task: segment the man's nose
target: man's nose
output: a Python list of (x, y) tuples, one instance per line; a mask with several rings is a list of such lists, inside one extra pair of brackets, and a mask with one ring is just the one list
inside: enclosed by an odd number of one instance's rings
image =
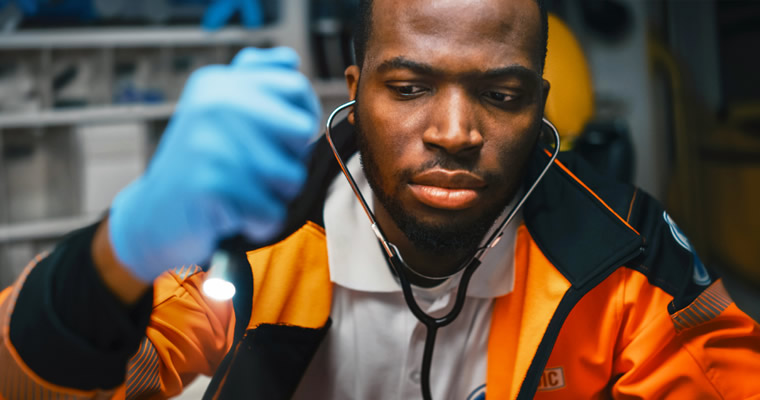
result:
[(439, 100), (433, 105), (431, 123), (422, 136), (426, 146), (445, 151), (453, 155), (464, 155), (468, 153), (476, 154), (483, 144), (483, 138), (475, 123), (474, 106), (465, 92), (451, 89), (446, 93), (439, 93)]

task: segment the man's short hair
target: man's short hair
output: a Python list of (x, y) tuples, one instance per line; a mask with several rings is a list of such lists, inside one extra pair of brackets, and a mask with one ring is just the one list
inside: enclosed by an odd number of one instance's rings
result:
[[(354, 31), (353, 40), (354, 53), (358, 67), (362, 69), (366, 53), (367, 45), (371, 36), (372, 26), (372, 8), (373, 0), (359, 0), (358, 14)], [(540, 47), (535, 51), (540, 52), (540, 68), (539, 72), (543, 71), (547, 51), (548, 33), (548, 19), (546, 6), (544, 0), (535, 0), (539, 8), (541, 23), (541, 28)]]

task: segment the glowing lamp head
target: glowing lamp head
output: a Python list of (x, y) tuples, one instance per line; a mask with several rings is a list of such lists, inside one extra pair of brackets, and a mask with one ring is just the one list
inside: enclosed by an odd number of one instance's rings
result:
[(207, 278), (202, 285), (202, 289), (205, 295), (215, 300), (222, 301), (229, 300), (235, 295), (236, 289), (233, 283), (229, 279), (229, 270), (231, 261), (230, 256), (226, 251), (220, 249), (216, 251), (212, 257), (209, 270), (208, 269)]
[(222, 301), (231, 299), (234, 295), (236, 291), (235, 286), (229, 281), (219, 278), (213, 278), (213, 277), (206, 280), (203, 284), (202, 288), (204, 293), (212, 299)]

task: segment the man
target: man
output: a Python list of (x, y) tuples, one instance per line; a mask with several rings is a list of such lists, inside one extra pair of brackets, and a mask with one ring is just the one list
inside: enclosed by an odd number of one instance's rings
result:
[[(119, 194), (106, 220), (66, 237), (52, 253), (35, 261), (1, 297), (3, 322), (1, 393), (7, 398), (66, 397), (162, 397), (177, 394), (197, 373), (214, 374), (208, 398), (418, 398), (428, 372), (420, 369), (426, 330), (409, 311), (362, 210), (328, 153), (324, 138), (314, 145), (306, 182), (285, 215), (285, 205), (304, 183), (303, 151), (316, 124), (318, 108), (307, 81), (295, 72), (297, 61), (291, 51), (277, 49), (268, 51), (246, 50), (229, 67), (204, 68), (190, 80), (162, 143), (146, 174)], [(430, 376), (433, 399), (525, 398), (747, 398), (760, 393), (760, 328), (732, 304), (716, 277), (702, 267), (674, 223), (651, 198), (633, 188), (603, 181), (569, 155), (554, 164), (524, 207), (519, 223), (510, 226), (473, 276), (461, 315), (438, 333)], [(409, 267), (398, 271), (414, 283), (414, 293), (423, 311), (437, 315), (452, 306), (461, 264), (468, 261), (496, 220), (513, 206), (549, 160), (538, 140), (548, 83), (541, 79), (546, 41), (546, 13), (535, 0), (377, 0), (364, 6), (356, 48), (358, 65), (347, 68), (346, 79), (355, 106), (333, 132), (348, 165), (371, 204), (380, 226)], [(220, 240), (238, 233), (264, 244), (246, 254), (251, 268), (236, 277), (240, 290), (233, 304), (210, 301), (198, 290), (205, 274), (190, 266), (207, 260)]]

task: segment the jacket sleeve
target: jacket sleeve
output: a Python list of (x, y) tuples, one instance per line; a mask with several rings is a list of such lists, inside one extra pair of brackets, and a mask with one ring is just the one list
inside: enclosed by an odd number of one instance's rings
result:
[(97, 399), (134, 397), (151, 393), (160, 398), (181, 391), (182, 386), (199, 373), (211, 373), (223, 356), (231, 341), (232, 307), (229, 303), (215, 304), (205, 300), (198, 289), (203, 276), (195, 268), (178, 269), (160, 276), (150, 291), (132, 307), (126, 307), (106, 288), (94, 268), (90, 255), (90, 246), (97, 224), (69, 234), (50, 254), (39, 256), (27, 266), (14, 284), (0, 293), (0, 399), (44, 398)]
[(612, 372), (615, 379), (611, 389), (613, 398), (620, 399), (741, 399), (760, 398), (760, 326), (737, 308), (725, 291), (720, 280), (709, 286), (686, 307), (672, 313), (666, 311), (673, 298), (659, 288), (644, 282), (630, 282), (626, 290), (620, 344), (617, 348)]
[(205, 274), (197, 267), (175, 269), (160, 276), (154, 284), (154, 305), (145, 337), (142, 341), (138, 350), (129, 362), (124, 390), (125, 398), (130, 399), (152, 394), (152, 398), (164, 398), (176, 395), (199, 374), (212, 375), (232, 344), (234, 333), (234, 316), (231, 301), (221, 302), (206, 298), (201, 289)]

